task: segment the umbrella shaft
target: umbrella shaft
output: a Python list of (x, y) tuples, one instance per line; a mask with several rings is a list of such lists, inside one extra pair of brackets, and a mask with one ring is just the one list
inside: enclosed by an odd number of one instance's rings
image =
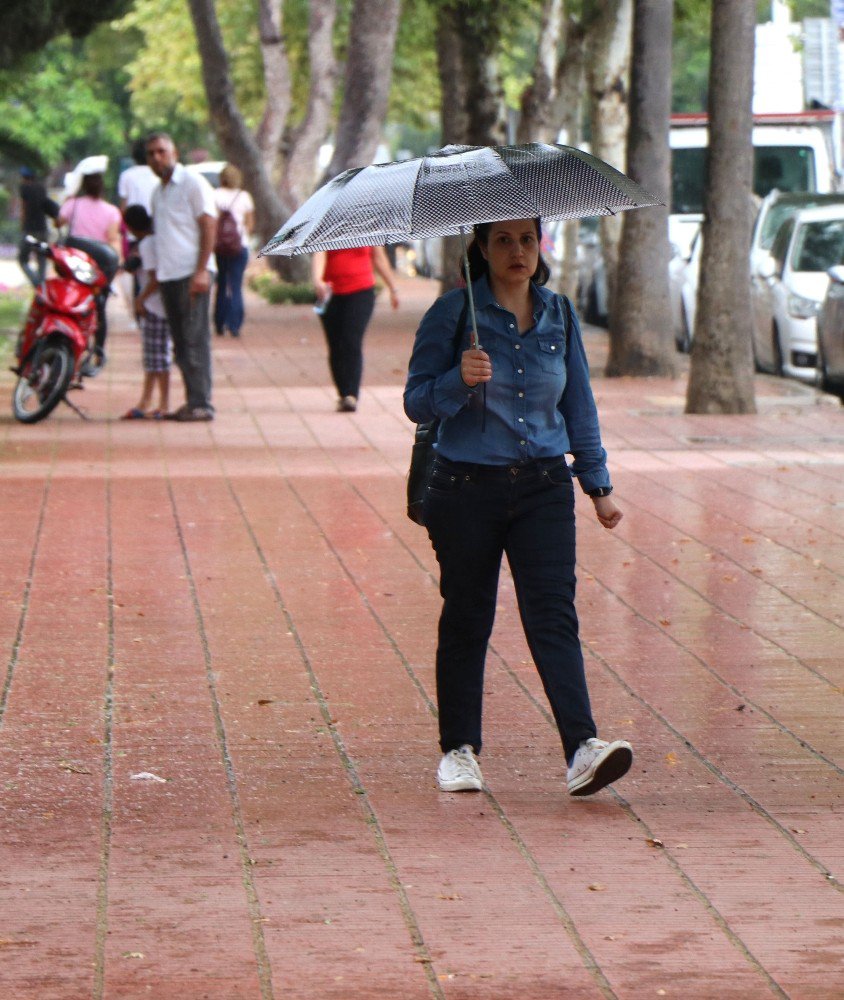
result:
[(464, 228), (461, 227), (460, 232), (465, 279), (468, 295), (470, 319), (472, 334), (471, 341), (472, 347), (475, 351), (479, 349), (479, 345), (474, 304), (473, 293)]

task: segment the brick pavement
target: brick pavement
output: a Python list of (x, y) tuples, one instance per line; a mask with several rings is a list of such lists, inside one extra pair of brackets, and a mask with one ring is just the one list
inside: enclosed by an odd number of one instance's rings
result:
[[(844, 410), (806, 387), (760, 376), (756, 417), (684, 417), (684, 380), (595, 380), (617, 494), (628, 516), (616, 533), (604, 532), (580, 499), (579, 604), (595, 711), (602, 733), (631, 739), (637, 752), (632, 773), (616, 788), (584, 801), (566, 797), (560, 746), (520, 631), (509, 578), (505, 577), (488, 668), (483, 796), (443, 796), (435, 791), (436, 735), (432, 663), (438, 602), (434, 561), (424, 532), (403, 517), (403, 487), (412, 429), (401, 413), (402, 378), (416, 321), (434, 289), (406, 279), (397, 317), (380, 304), (368, 337), (365, 394), (357, 415), (335, 414), (317, 322), (308, 307), (269, 307), (253, 301), (243, 339), (215, 341), (217, 422), (209, 426), (115, 420), (137, 397), (140, 374), (138, 340), (116, 316), (109, 367), (85, 392), (86, 423), (65, 407), (35, 428), (14, 424), (7, 409), (11, 375), (0, 376), (0, 511), (6, 527), (0, 571), (0, 641), (4, 666), (0, 710), (0, 997), (31, 1000), (444, 998), (462, 1000), (674, 997), (827, 1000), (844, 996), (842, 637), (844, 560)], [(586, 345), (597, 369), (606, 347), (604, 334), (591, 332)]]

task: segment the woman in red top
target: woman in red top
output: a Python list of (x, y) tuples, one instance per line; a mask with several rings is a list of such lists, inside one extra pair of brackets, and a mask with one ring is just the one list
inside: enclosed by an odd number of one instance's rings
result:
[(389, 289), (392, 307), (396, 309), (399, 303), (392, 269), (383, 247), (364, 247), (316, 253), (312, 258), (312, 279), (316, 291), (317, 307), (328, 345), (330, 371), (339, 395), (337, 409), (341, 412), (353, 412), (357, 408), (363, 365), (362, 347), (364, 334), (374, 308), (376, 271)]

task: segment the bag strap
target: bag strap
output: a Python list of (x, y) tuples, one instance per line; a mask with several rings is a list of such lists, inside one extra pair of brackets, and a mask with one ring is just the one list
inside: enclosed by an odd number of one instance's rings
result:
[(468, 313), (468, 292), (464, 291), (464, 302), (456, 324), (453, 346), (453, 355), (455, 360), (459, 353), (461, 343), (465, 330)]

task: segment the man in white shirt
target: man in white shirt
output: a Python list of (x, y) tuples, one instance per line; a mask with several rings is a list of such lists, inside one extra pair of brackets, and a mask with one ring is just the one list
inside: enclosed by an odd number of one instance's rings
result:
[(141, 205), (149, 214), (151, 211), (151, 199), (153, 190), (160, 184), (158, 178), (146, 161), (145, 142), (141, 140), (133, 146), (133, 157), (135, 164), (122, 171), (118, 179), (117, 191), (119, 199), (119, 206), (122, 213), (130, 205)]
[(180, 421), (207, 421), (213, 419), (211, 349), (209, 310), (214, 267), (213, 248), (215, 239), (217, 211), (212, 188), (204, 178), (187, 170), (179, 163), (176, 148), (170, 136), (165, 133), (154, 133), (147, 139), (146, 150), (148, 164), (161, 182), (152, 195), (152, 212), (155, 227), (157, 260), (156, 273), (173, 340), (175, 357), (183, 378), (186, 397), (185, 404), (169, 416)]

